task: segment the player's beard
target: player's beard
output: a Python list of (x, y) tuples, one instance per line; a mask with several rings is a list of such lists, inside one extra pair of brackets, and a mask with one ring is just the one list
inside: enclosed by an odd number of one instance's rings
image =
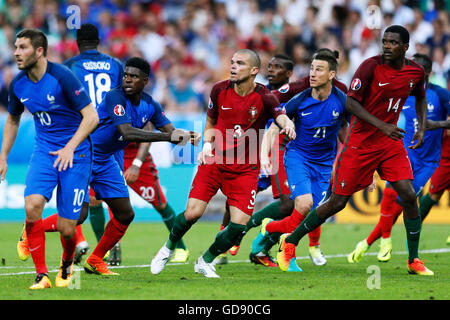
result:
[(29, 70), (33, 69), (36, 65), (38, 61), (38, 60), (36, 56), (36, 52), (33, 52), (35, 53), (31, 56), (24, 62), (22, 67), (18, 69), (23, 70)]
[(231, 80), (232, 83), (238, 85), (245, 82), (249, 80), (251, 76), (249, 75), (245, 77), (244, 78), (235, 80)]

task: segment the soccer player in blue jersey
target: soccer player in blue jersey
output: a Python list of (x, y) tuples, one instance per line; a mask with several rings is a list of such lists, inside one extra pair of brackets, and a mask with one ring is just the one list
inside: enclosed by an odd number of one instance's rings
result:
[[(124, 73), (122, 86), (107, 92), (102, 102), (98, 107), (100, 122), (99, 126), (91, 136), (94, 147), (94, 161), (90, 186), (95, 192), (96, 198), (104, 200), (112, 211), (113, 216), (105, 227), (105, 231), (97, 246), (87, 259), (84, 265), (85, 272), (103, 275), (118, 275), (108, 269), (106, 263), (102, 260), (105, 255), (123, 236), (134, 217), (134, 213), (130, 203), (128, 190), (122, 174), (123, 162), (123, 157), (113, 157), (116, 153), (121, 151), (131, 142), (167, 141), (184, 144), (188, 141), (196, 145), (201, 135), (195, 133), (175, 128), (165, 115), (160, 104), (143, 91), (148, 82), (150, 71), (150, 65), (144, 59), (136, 57), (127, 60)], [(162, 132), (158, 133), (142, 130), (150, 123)], [(87, 215), (87, 210), (83, 210), (81, 219), (85, 219)]]
[(26, 179), (25, 200), (26, 221), (25, 226), (32, 258), (36, 268), (37, 277), (30, 289), (40, 289), (52, 287), (45, 261), (45, 235), (42, 225), (42, 213), (46, 202), (51, 199), (53, 190), (57, 186), (57, 205), (58, 211), (57, 228), (61, 235), (61, 240), (64, 250), (61, 266), (55, 281), (56, 286), (66, 286), (70, 278), (73, 255), (75, 250), (75, 243), (72, 239), (82, 208), (90, 177), (92, 162), (92, 145), (88, 137), (98, 124), (98, 115), (83, 86), (73, 73), (64, 66), (48, 61), (46, 57), (48, 44), (46, 36), (39, 30), (25, 29), (17, 34), (14, 53), (20, 73), (15, 77), (9, 88), (8, 118), (5, 124), (0, 159), (0, 175), (3, 180), (7, 171), (7, 157), (16, 139), (21, 115), (26, 107), (33, 114), (36, 131), (36, 140)]
[[(297, 136), (288, 144), (284, 159), (284, 163), (291, 192), (291, 197), (294, 201), (294, 209), (291, 215), (279, 221), (274, 221), (267, 217), (263, 222), (260, 237), (266, 237), (272, 233), (290, 233), (297, 227), (311, 209), (318, 206), (326, 197), (333, 165), (337, 150), (337, 139), (340, 128), (347, 122), (346, 118), (345, 103), (346, 98), (345, 93), (331, 84), (337, 72), (337, 60), (333, 55), (318, 53), (311, 62), (310, 71), (310, 88), (296, 95), (285, 104), (286, 114), (294, 120)], [(263, 141), (261, 169), (268, 174), (272, 167), (269, 156), (270, 147), (278, 136), (279, 130), (277, 126), (272, 123)], [(293, 271), (301, 271), (299, 268)]]
[[(407, 148), (412, 145), (411, 141), (414, 134), (417, 130), (417, 115), (414, 107), (415, 103), (415, 96), (409, 96), (404, 105), (402, 111), (405, 118), (405, 129), (406, 133), (403, 139), (404, 145), (409, 157), (413, 171), (414, 178), (413, 186), (417, 196), (421, 193), (425, 185), (432, 175), (438, 166), (441, 155), (441, 144), (443, 133), (442, 127), (446, 126), (447, 111), (441, 103), (437, 92), (429, 85), (428, 78), (432, 69), (432, 61), (428, 56), (420, 54), (415, 54), (412, 59), (424, 68), (426, 74), (427, 124), (427, 129), (436, 129), (426, 131), (423, 146), (417, 149)], [(393, 225), (403, 210), (400, 200), (397, 193), (387, 181), (382, 200), (379, 221), (372, 231), (368, 238), (358, 242), (355, 250), (350, 253), (347, 258), (349, 263), (359, 262), (370, 247), (377, 239), (381, 237), (380, 249), (377, 258), (380, 262), (386, 262), (390, 260), (392, 248), (391, 233)], [(448, 106), (448, 100), (446, 104)]]
[[(97, 26), (87, 23), (81, 25), (76, 32), (76, 39), (80, 54), (65, 61), (63, 64), (73, 71), (84, 85), (87, 90), (93, 104), (96, 108), (101, 103), (104, 96), (108, 91), (121, 85), (123, 76), (123, 67), (120, 60), (100, 52), (97, 49), (100, 42)], [(95, 197), (91, 197), (89, 212), (89, 217), (92, 227), (98, 241), (103, 234), (104, 230), (105, 218), (102, 202), (95, 199)], [(89, 247), (82, 234), (81, 225), (77, 226), (77, 244), (74, 261), (77, 265), (81, 260), (83, 255), (87, 253)]]

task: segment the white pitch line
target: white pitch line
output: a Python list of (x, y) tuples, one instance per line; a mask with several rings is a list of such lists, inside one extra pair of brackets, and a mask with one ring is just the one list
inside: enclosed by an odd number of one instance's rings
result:
[[(418, 252), (426, 254), (431, 253), (450, 253), (450, 248), (440, 248), (438, 249), (421, 250)], [(150, 264), (146, 264), (144, 265), (118, 266), (109, 266), (109, 269), (116, 269), (139, 268), (146, 268), (150, 267)], [(18, 275), (35, 274), (35, 271), (24, 271), (26, 272), (4, 273), (0, 273), (0, 276), (11, 276)], [(22, 267), (18, 266), (4, 266), (0, 268), (1, 269), (9, 269), (18, 268), (25, 269), (36, 268), (33, 266)], [(349, 254), (337, 254), (333, 255), (325, 255), (326, 258), (340, 258), (347, 257)], [(235, 263), (239, 263), (250, 262), (250, 260), (228, 260), (228, 264)], [(394, 255), (404, 255), (409, 253), (406, 251), (396, 251), (391, 253)], [(185, 263), (168, 263), (167, 265), (177, 266), (178, 265), (186, 265), (191, 263), (187, 262)], [(310, 259), (310, 256), (302, 256), (295, 259), (300, 260)], [(82, 272), (83, 268), (79, 266), (75, 266), (73, 270)], [(49, 273), (58, 272), (60, 269), (53, 269), (48, 271)], [(373, 256), (378, 254), (375, 252), (370, 253), (366, 253), (365, 255)]]

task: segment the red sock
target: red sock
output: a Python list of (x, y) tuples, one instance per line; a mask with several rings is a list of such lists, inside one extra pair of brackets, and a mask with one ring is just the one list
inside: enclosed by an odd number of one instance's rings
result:
[(104, 257), (108, 250), (109, 250), (122, 238), (126, 231), (129, 225), (124, 225), (119, 222), (113, 217), (112, 217), (105, 227), (105, 231), (103, 235), (92, 254), (96, 256), (101, 259)]
[(304, 220), (305, 216), (299, 212), (295, 209), (294, 209), (291, 215), (281, 220), (277, 221), (273, 221), (268, 224), (267, 223), (266, 230), (270, 233), (278, 232), (283, 233), (289, 233), (293, 232), (298, 225)]
[(82, 231), (82, 229), (81, 225), (77, 225), (75, 230), (75, 234), (76, 244), (79, 244), (81, 242), (86, 241), (86, 240)]
[(40, 218), (37, 222), (31, 222), (25, 221), (26, 228), (26, 232), (28, 240), (29, 247), (32, 258), (36, 268), (36, 273), (48, 273), (45, 261), (45, 233), (43, 227), (43, 222)]
[(44, 232), (56, 232), (57, 230), (57, 222), (58, 214), (56, 213), (42, 220)]
[(368, 238), (366, 239), (367, 243), (369, 246), (379, 238), (380, 238), (382, 234), (381, 231), (381, 223), (380, 220), (372, 231)]
[(383, 197), (381, 203), (380, 218), (379, 222), (381, 229), (382, 238), (386, 238), (390, 237), (392, 228), (393, 227), (394, 219), (403, 211), (403, 207), (399, 205), (396, 201), (398, 195), (396, 191), (390, 188), (386, 188), (383, 194)]
[(321, 234), (321, 226), (318, 226), (318, 227), (309, 233), (308, 232), (309, 240), (309, 247), (316, 246), (320, 245), (319, 241)]
[(110, 221), (113, 217), (113, 214), (110, 208), (108, 206), (108, 211), (110, 219)]
[(61, 236), (60, 237), (61, 242), (63, 249), (63, 253), (62, 258), (64, 261), (68, 261), (73, 260), (75, 252), (77, 242), (76, 241), (77, 237), (76, 233), (71, 239), (66, 239)]

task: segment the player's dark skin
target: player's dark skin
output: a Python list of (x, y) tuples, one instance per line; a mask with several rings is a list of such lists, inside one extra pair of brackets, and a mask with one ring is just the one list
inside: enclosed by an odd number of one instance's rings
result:
[[(171, 123), (159, 128), (162, 133), (156, 133), (133, 127), (130, 123), (127, 123), (116, 126), (125, 141), (136, 142), (169, 141), (173, 143), (179, 143), (183, 146), (188, 141), (194, 144), (198, 143), (200, 135), (195, 133), (176, 129)], [(138, 68), (127, 66), (124, 71), (122, 86), (125, 92), (126, 96), (135, 106), (139, 105), (142, 93), (148, 82), (148, 77)], [(129, 198), (106, 198), (103, 199), (111, 210), (115, 218), (121, 223), (128, 226), (134, 218), (134, 213)], [(89, 207), (88, 203), (84, 203), (81, 212), (78, 224), (83, 223), (87, 217)]]
[[(347, 97), (346, 108), (349, 112), (363, 121), (376, 127), (393, 140), (399, 140), (403, 138), (404, 130), (393, 124), (387, 123), (370, 114), (358, 101), (350, 97)], [(383, 55), (388, 65), (395, 69), (402, 69), (405, 63), (405, 54), (409, 47), (408, 43), (403, 43), (399, 34), (395, 33), (387, 32), (383, 36), (382, 43)], [(419, 215), (415, 192), (411, 180), (402, 180), (390, 183), (402, 201), (403, 210), (404, 216), (408, 219), (416, 219)], [(340, 211), (344, 209), (351, 196), (343, 195), (338, 195), (333, 192), (328, 200), (324, 203), (316, 208), (316, 214), (320, 219), (325, 220)], [(413, 138), (417, 143), (409, 148), (415, 149), (419, 147), (423, 144), (426, 115), (426, 98), (416, 99), (416, 112), (418, 116), (419, 128)]]

